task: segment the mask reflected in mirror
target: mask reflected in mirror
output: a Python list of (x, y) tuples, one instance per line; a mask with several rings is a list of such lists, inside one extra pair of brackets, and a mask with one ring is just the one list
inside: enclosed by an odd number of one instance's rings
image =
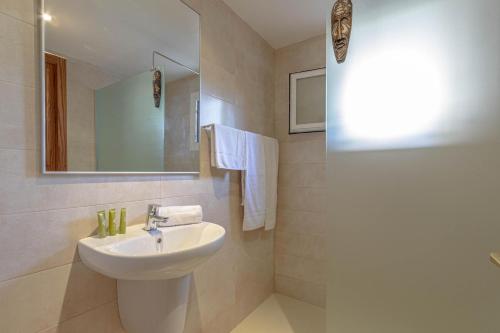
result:
[(161, 80), (162, 76), (161, 71), (156, 69), (153, 74), (153, 89), (154, 103), (156, 108), (160, 108), (161, 96), (162, 91)]

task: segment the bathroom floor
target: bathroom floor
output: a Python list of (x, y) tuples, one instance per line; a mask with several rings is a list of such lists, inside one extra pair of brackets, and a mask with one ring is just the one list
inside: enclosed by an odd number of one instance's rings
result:
[(273, 294), (235, 328), (231, 333), (266, 333), (270, 332), (275, 333), (325, 333), (325, 312), (322, 308), (302, 302), (286, 296), (278, 294)]

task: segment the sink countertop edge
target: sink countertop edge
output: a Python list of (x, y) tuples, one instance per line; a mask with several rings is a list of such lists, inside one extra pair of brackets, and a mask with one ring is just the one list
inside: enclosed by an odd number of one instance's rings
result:
[[(78, 241), (78, 245), (81, 245), (89, 248), (92, 250), (103, 253), (112, 255), (114, 254), (102, 250), (107, 246), (115, 244), (121, 242), (131, 240), (139, 236), (147, 235), (148, 231), (144, 231), (142, 224), (135, 224), (127, 227), (127, 234), (118, 234), (114, 236), (107, 236), (103, 238), (99, 238), (96, 234), (83, 238)], [(199, 224), (194, 224), (192, 225), (186, 225), (170, 227), (159, 229), (159, 231), (163, 230), (167, 231), (171, 230), (172, 231), (176, 230), (176, 228), (187, 228), (187, 227), (199, 225)], [(203, 221), (201, 224), (210, 224), (215, 225), (225, 230), (221, 238), (224, 239), (227, 232), (224, 227), (210, 222)]]
[[(182, 242), (174, 246), (179, 246), (178, 251), (162, 251), (158, 255), (155, 250), (151, 254), (137, 255), (129, 255), (126, 251), (122, 253), (110, 251), (109, 246), (115, 244), (122, 244), (137, 237), (140, 243), (148, 233), (142, 229), (142, 225), (135, 225), (130, 227), (127, 234), (101, 238), (93, 236), (82, 239), (78, 242), (78, 249), (82, 262), (91, 269), (104, 275), (115, 279), (132, 280), (166, 280), (183, 276), (189, 274), (198, 266), (216, 253), (223, 247), (226, 233), (225, 227), (207, 221), (196, 225), (190, 225), (161, 229), (161, 233), (165, 236), (168, 243), (169, 237), (179, 237), (189, 239), (188, 246), (183, 246)], [(190, 239), (189, 234), (194, 231), (194, 238)], [(131, 247), (132, 252), (138, 250)]]

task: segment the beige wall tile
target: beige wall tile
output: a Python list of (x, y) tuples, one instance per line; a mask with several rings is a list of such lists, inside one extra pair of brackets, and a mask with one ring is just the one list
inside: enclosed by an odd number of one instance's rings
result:
[(325, 163), (312, 163), (290, 164), (281, 163), (279, 167), (279, 184), (288, 187), (303, 187), (326, 188)]
[[(203, 94), (201, 98), (201, 107), (203, 111), (201, 117), (201, 122), (202, 126), (212, 124), (214, 123), (221, 124), (228, 126), (237, 127), (241, 123), (241, 119), (243, 116), (242, 110), (235, 105), (225, 101), (219, 98), (209, 95)], [(204, 92), (203, 88), (201, 92)]]
[[(282, 142), (280, 146), (280, 163), (284, 164), (301, 163), (325, 163), (326, 159), (326, 148), (325, 137), (323, 133), (317, 135), (321, 136), (319, 140), (313, 140), (289, 142)], [(298, 134), (295, 136), (301, 136), (305, 134)]]
[(244, 130), (253, 132), (268, 136), (274, 137), (272, 133), (274, 133), (274, 123), (273, 119), (267, 116), (260, 115), (253, 113), (252, 114), (253, 110), (247, 109), (244, 113), (242, 118), (237, 123), (236, 127)]
[(191, 298), (190, 296), (191, 301), (195, 301), (195, 299), (206, 294), (213, 288), (222, 288), (224, 284), (230, 283), (234, 285), (236, 278), (236, 256), (230, 251), (223, 251), (218, 254), (196, 269), (193, 275), (192, 281)]
[(38, 154), (33, 150), (6, 149), (0, 149), (0, 185), (4, 185), (1, 179), (5, 180), (11, 177), (32, 177), (34, 174), (34, 165), (30, 168), (24, 168), (26, 158), (32, 158), (31, 156)]
[[(187, 330), (192, 331), (199, 328), (203, 332), (209, 332), (214, 325), (214, 320), (223, 316), (233, 317), (235, 305), (237, 301), (235, 289), (237, 282), (235, 264), (236, 259), (232, 252), (223, 250), (197, 269), (193, 274), (190, 295), (190, 302), (188, 311)], [(231, 323), (231, 327), (237, 323)]]
[[(277, 74), (283, 71), (294, 72), (318, 68), (326, 66), (326, 35), (322, 35), (282, 48), (276, 51), (276, 56), (279, 60), (276, 65), (276, 72)], [(279, 76), (276, 81), (278, 84), (280, 79), (283, 80), (283, 76)]]
[(3, 0), (0, 3), (0, 13), (2, 13), (32, 25), (35, 23), (35, 10), (34, 6), (35, 2), (32, 0)]
[(199, 179), (200, 178), (193, 180), (177, 180), (163, 179), (161, 183), (161, 197), (163, 198), (174, 197), (195, 195), (209, 192), (209, 186), (208, 181), (204, 181)]
[(223, 280), (221, 281), (212, 281), (212, 288), (207, 289), (205, 293), (197, 298), (196, 301), (200, 310), (201, 319), (204, 324), (208, 324), (220, 313), (235, 305), (235, 285), (234, 281), (229, 281)]
[(0, 13), (0, 41), (2, 44), (0, 50), (0, 81), (18, 84), (30, 87), (34, 87), (35, 75), (35, 31), (33, 26), (7, 15)]
[(223, 67), (204, 59), (201, 59), (201, 69), (203, 73), (202, 78), (202, 82), (204, 89), (203, 93), (220, 99), (228, 103), (235, 104), (237, 91), (236, 90), (236, 79), (234, 73), (230, 73)]
[(324, 234), (326, 227), (325, 207), (327, 202), (325, 189), (326, 185), (325, 169), (326, 153), (325, 133), (305, 133), (293, 135), (288, 135), (289, 123), (289, 73), (325, 67), (325, 36), (319, 36), (275, 51), (274, 105), (275, 109), (275, 133), (280, 142), (280, 154), (277, 227), (275, 243), (275, 281), (277, 290), (282, 293), (324, 307), (324, 293), (325, 287), (323, 267), (324, 261), (323, 255), (325, 246)]
[(326, 212), (326, 205), (327, 201), (326, 194), (326, 189), (303, 187), (296, 188), (292, 187), (284, 187), (280, 186), (278, 189), (278, 208), (281, 209), (293, 210), (310, 212), (321, 213)]
[(306, 235), (324, 235), (327, 230), (327, 217), (325, 213), (318, 213), (302, 211), (279, 209), (277, 215), (277, 232), (291, 232), (300, 233)]
[(311, 258), (302, 258), (291, 255), (281, 255), (275, 254), (275, 261), (276, 265), (275, 270), (276, 274), (290, 277), (318, 284), (324, 284), (326, 280), (326, 267), (325, 269), (326, 261), (324, 260), (315, 260)]
[[(130, 177), (126, 178), (100, 177), (77, 177), (71, 176), (53, 177), (47, 176), (38, 178), (35, 165), (38, 154), (34, 151), (19, 151), (9, 151), (10, 156), (15, 156), (8, 167), (0, 166), (0, 184), (3, 188), (0, 192), (0, 214), (10, 214), (26, 212), (47, 210), (121, 202), (135, 201), (161, 198), (161, 184), (160, 177)], [(20, 171), (14, 175), (8, 171), (13, 169)]]
[(275, 255), (291, 255), (306, 259), (309, 258), (320, 261), (325, 260), (326, 246), (326, 236), (322, 235), (311, 235), (298, 232), (277, 232), (275, 239)]
[(143, 200), (147, 199), (154, 200), (160, 198), (160, 181), (129, 182), (122, 182), (82, 183), (76, 184), (69, 181), (66, 183), (53, 183), (47, 179), (42, 180), (13, 177), (6, 179), (5, 175), (0, 175), (0, 182), (3, 186), (4, 191), (0, 192), (0, 214), (10, 214), (26, 212), (59, 209), (71, 207), (87, 206), (117, 202), (123, 202)]
[(76, 263), (71, 265), (67, 265), (37, 273), (20, 278), (0, 283), (0, 331), (5, 333), (14, 332), (34, 332), (51, 327), (60, 322), (83, 313), (97, 306), (110, 302), (116, 298), (116, 284), (114, 280), (105, 277), (88, 269), (81, 263)]
[(203, 58), (223, 68), (230, 73), (235, 73), (236, 67), (236, 55), (233, 51), (233, 47), (235, 39), (234, 23), (237, 18), (230, 8), (222, 1), (218, 0), (210, 0), (208, 1), (202, 1), (201, 9), (202, 13), (201, 19), (202, 33), (201, 53)]
[(34, 88), (0, 81), (0, 119), (3, 119), (0, 123), (0, 149), (35, 149), (35, 113)]
[[(144, 223), (147, 207), (150, 201), (140, 201), (106, 205), (74, 208), (0, 216), (0, 261), (2, 265), (0, 272), (0, 282), (5, 280), (71, 263), (78, 260), (77, 241), (94, 234), (97, 226), (96, 215), (97, 211), (112, 208), (119, 209), (123, 207), (127, 209), (127, 220), (129, 225)], [(30, 255), (18, 255), (28, 253)]]
[[(240, 107), (246, 112), (253, 114), (259, 115), (262, 117), (266, 116), (272, 119), (274, 119), (268, 115), (273, 111), (267, 112), (263, 112), (268, 106), (272, 105), (273, 94), (272, 91), (272, 87), (269, 87), (269, 90), (263, 89), (259, 89), (264, 86), (259, 83), (248, 80), (240, 79), (238, 78), (236, 85), (238, 88), (238, 93), (236, 97), (236, 104)], [(268, 78), (272, 81), (272, 76)]]
[(297, 299), (302, 300), (320, 307), (325, 308), (326, 304), (326, 286), (324, 283), (320, 284), (313, 283), (306, 281), (295, 279), (287, 276), (276, 274), (276, 291), (279, 293), (285, 294)]
[(122, 327), (118, 313), (118, 306), (115, 300), (109, 303), (95, 308), (87, 312), (63, 322), (56, 326), (39, 333), (87, 333), (91, 332), (100, 333), (125, 333), (125, 331)]

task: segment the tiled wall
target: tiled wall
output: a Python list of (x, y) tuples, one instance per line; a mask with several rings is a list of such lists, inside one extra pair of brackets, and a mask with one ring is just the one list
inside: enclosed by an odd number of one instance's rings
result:
[[(255, 232), (242, 234), (239, 183), (238, 174), (211, 170), (208, 165), (206, 137), (202, 137), (201, 178), (145, 177), (46, 177), (39, 174), (39, 113), (36, 100), (35, 16), (32, 0), (1, 0), (0, 5), (0, 333), (59, 332), (121, 332), (117, 309), (115, 281), (88, 270), (79, 260), (76, 249), (78, 239), (90, 235), (95, 229), (95, 212), (108, 207), (128, 207), (130, 223), (142, 223), (148, 203), (155, 202), (166, 204), (203, 204), (206, 220), (219, 223), (228, 229), (227, 242), (219, 254), (197, 270), (194, 276), (186, 332), (226, 333), (273, 291), (273, 233)], [(269, 135), (274, 135), (273, 94), (273, 49), (219, 0), (193, 1), (192, 6), (202, 13), (202, 55), (203, 89), (202, 104), (205, 122), (216, 121)]]
[(325, 241), (326, 221), (325, 208), (326, 204), (325, 167), (325, 133), (288, 134), (289, 104), (289, 73), (325, 67), (325, 36), (319, 36), (294, 45), (277, 50), (275, 56), (275, 105), (276, 131), (280, 144), (279, 184), (278, 201), (278, 218), (275, 242), (275, 284), (278, 292), (324, 307), (325, 303)]

